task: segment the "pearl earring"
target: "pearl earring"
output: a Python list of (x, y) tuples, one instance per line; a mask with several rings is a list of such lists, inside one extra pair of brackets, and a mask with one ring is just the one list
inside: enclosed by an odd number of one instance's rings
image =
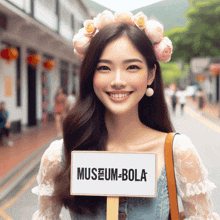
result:
[(154, 92), (155, 91), (151, 88), (147, 88), (146, 91), (146, 96), (150, 97), (153, 96)]

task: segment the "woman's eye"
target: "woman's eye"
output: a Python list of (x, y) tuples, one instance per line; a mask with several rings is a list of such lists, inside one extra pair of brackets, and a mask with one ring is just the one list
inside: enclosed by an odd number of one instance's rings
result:
[(99, 71), (101, 70), (104, 71), (110, 70), (110, 68), (106, 66), (101, 66), (96, 69)]
[(140, 69), (140, 67), (136, 65), (131, 65), (126, 69), (130, 70), (129, 69), (133, 70), (134, 69)]

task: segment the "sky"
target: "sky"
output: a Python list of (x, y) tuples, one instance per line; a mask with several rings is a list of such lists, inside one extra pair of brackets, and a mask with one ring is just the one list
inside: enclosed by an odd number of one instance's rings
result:
[(97, 3), (110, 9), (114, 11), (132, 11), (136, 9), (150, 5), (165, 0), (92, 0), (92, 1)]

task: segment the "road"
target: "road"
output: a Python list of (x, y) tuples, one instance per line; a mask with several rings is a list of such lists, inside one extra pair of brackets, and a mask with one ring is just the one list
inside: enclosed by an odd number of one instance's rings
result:
[[(186, 106), (184, 115), (181, 117), (179, 108), (177, 107), (176, 115), (171, 114), (172, 120), (175, 128), (177, 132), (185, 134), (191, 139), (197, 149), (202, 160), (205, 166), (209, 172), (209, 179), (215, 183), (218, 188), (214, 190), (213, 197), (213, 201), (216, 213), (220, 214), (220, 207), (220, 189), (219, 191), (220, 183), (220, 177), (219, 173), (220, 167), (220, 126), (215, 123), (208, 120), (193, 110)], [(16, 189), (12, 192), (7, 199), (0, 204), (0, 220), (30, 220), (32, 215), (37, 209), (37, 196), (31, 193), (31, 189), (37, 185), (36, 180), (36, 175), (38, 168), (37, 166), (22, 183), (20, 183)], [(70, 220), (67, 210), (63, 209), (62, 212), (66, 219)]]

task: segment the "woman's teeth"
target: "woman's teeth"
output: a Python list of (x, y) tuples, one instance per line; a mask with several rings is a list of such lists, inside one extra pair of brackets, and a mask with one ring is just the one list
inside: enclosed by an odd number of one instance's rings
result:
[(116, 98), (121, 98), (126, 96), (130, 94), (131, 93), (125, 93), (117, 94), (111, 93), (110, 96)]

